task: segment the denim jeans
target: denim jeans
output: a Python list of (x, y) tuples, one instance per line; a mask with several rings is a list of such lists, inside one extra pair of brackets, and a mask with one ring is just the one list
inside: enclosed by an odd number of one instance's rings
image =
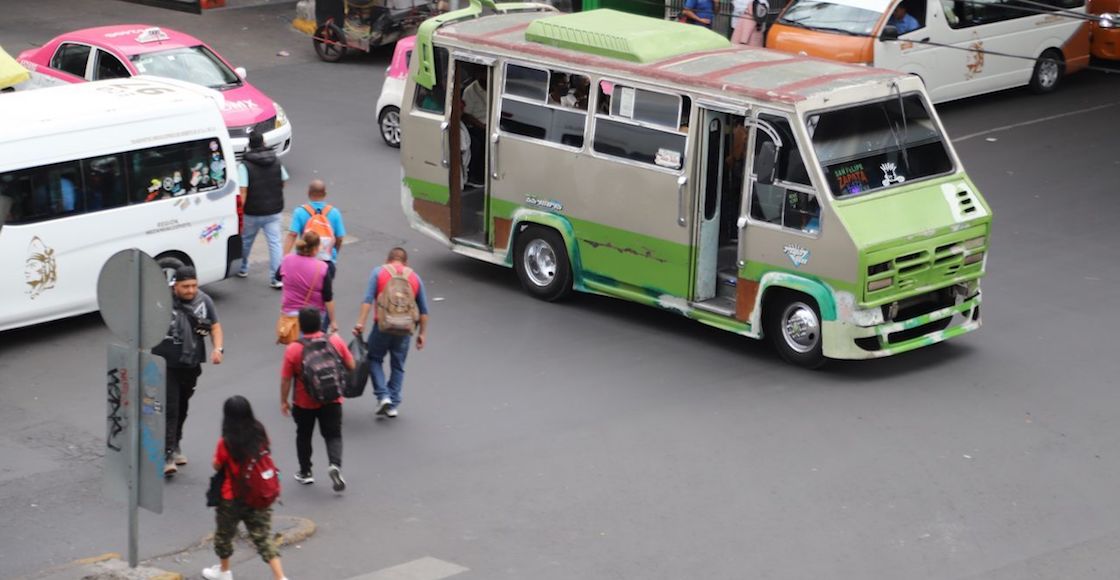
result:
[(270, 265), (269, 276), (270, 281), (275, 281), (275, 275), (280, 266), (282, 258), (281, 224), (282, 220), (282, 214), (277, 214), (264, 216), (244, 215), (244, 229), (242, 233), (242, 257), (240, 269), (241, 273), (247, 273), (249, 256), (254, 242), (258, 232), (262, 230), (268, 244)]
[[(405, 361), (410, 347), (411, 336), (402, 336), (386, 334), (379, 332), (375, 321), (368, 340), (368, 355), (374, 395), (378, 400), (389, 398), (394, 409), (401, 404), (401, 391), (403, 382)], [(383, 362), (387, 352), (390, 356), (391, 373), (387, 384), (383, 366)]]

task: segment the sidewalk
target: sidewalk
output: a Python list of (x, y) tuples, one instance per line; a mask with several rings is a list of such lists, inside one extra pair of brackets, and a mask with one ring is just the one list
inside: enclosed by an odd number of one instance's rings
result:
[[(159, 556), (140, 562), (140, 567), (134, 570), (129, 569), (123, 555), (116, 553), (80, 560), (27, 577), (22, 580), (180, 580), (201, 578), (201, 570), (218, 562), (213, 552), (212, 533), (195, 543), (177, 552)], [(317, 525), (309, 519), (290, 516), (274, 516), (273, 531), (283, 556), (284, 549), (299, 548), (302, 543), (315, 533)], [(254, 548), (242, 529), (235, 543), (235, 552), (231, 560), (231, 568), (236, 572), (243, 568), (247, 570), (259, 567), (258, 574), (246, 573), (251, 577), (261, 576), (265, 569)]]

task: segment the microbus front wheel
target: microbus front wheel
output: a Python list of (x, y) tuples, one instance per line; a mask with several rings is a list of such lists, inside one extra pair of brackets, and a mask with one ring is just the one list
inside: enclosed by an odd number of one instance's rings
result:
[(531, 295), (542, 300), (551, 301), (559, 300), (569, 295), (572, 289), (572, 276), (570, 264), (563, 239), (556, 231), (540, 227), (528, 226), (516, 237), (514, 265), (519, 279), (524, 289)]
[(1033, 92), (1040, 94), (1052, 92), (1057, 88), (1064, 73), (1064, 65), (1062, 53), (1055, 49), (1048, 49), (1042, 53), (1036, 61), (1029, 86)]
[(779, 354), (784, 360), (794, 365), (809, 369), (819, 368), (825, 361), (823, 354), (822, 327), (819, 309), (815, 301), (806, 295), (796, 292), (779, 290), (776, 294), (768, 298), (764, 306), (764, 331)]

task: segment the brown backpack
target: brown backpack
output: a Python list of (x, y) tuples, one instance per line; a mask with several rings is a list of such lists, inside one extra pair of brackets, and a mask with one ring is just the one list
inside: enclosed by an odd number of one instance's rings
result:
[(407, 267), (403, 267), (398, 271), (390, 265), (385, 265), (391, 275), (389, 279), (376, 300), (376, 309), (377, 323), (379, 332), (393, 335), (408, 336), (414, 333), (420, 315), (415, 295), (409, 280), (413, 270)]

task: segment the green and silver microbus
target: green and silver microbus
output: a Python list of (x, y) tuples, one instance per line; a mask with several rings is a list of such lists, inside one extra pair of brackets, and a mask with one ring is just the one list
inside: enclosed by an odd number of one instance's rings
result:
[(703, 28), (608, 10), (563, 14), (536, 4), (491, 4), (487, 1), (427, 21), (420, 29), (402, 109), (402, 206), (413, 227), (464, 255), (515, 268), (524, 288), (535, 297), (553, 301), (575, 290), (612, 296), (666, 309), (731, 332), (771, 340), (785, 360), (814, 368), (827, 359), (866, 359), (906, 352), (979, 328), (980, 280), (985, 270), (991, 212), (956, 157), (919, 78), (899, 73), (731, 45), (726, 39)]

